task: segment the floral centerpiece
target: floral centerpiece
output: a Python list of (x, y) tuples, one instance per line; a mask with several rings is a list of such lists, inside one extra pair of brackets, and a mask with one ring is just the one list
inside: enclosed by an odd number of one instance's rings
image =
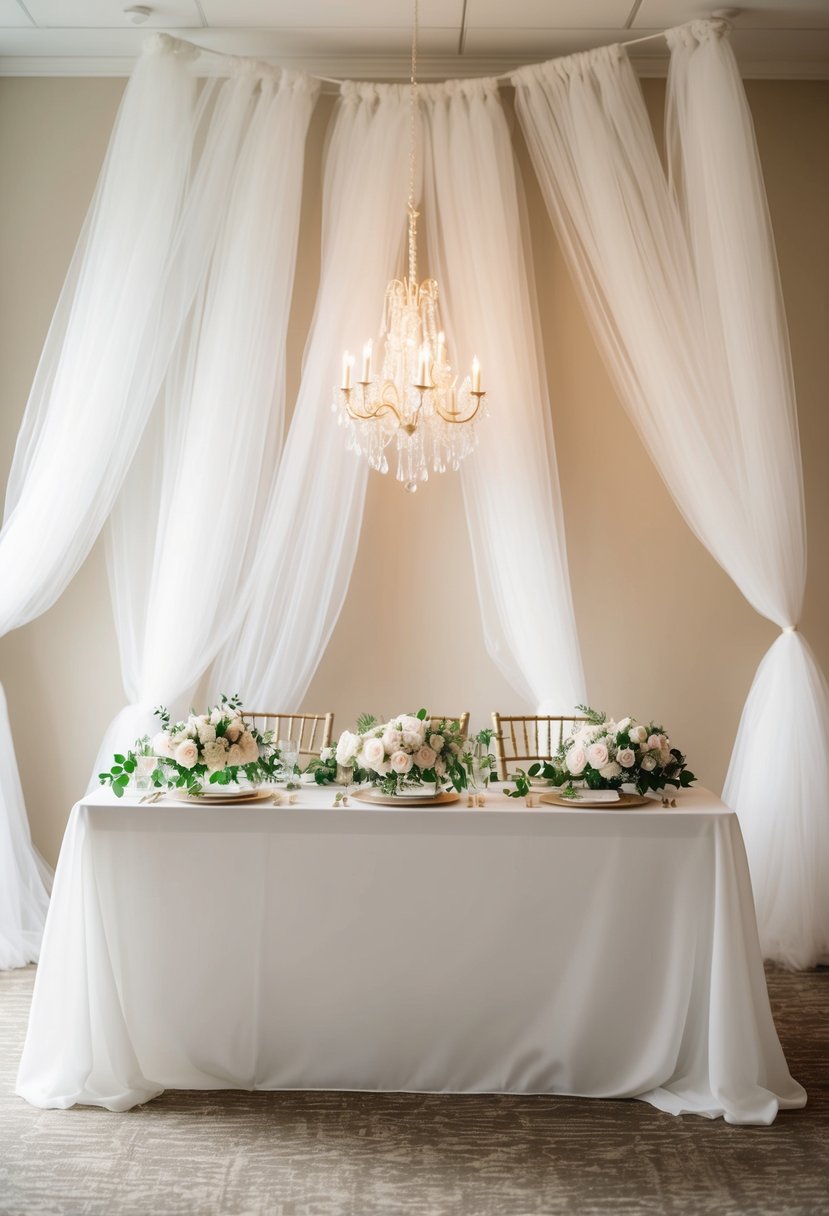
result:
[(382, 723), (372, 716), (364, 715), (358, 720), (356, 732), (344, 731), (339, 738), (331, 763), (353, 770), (354, 781), (367, 781), (378, 787), (384, 794), (393, 795), (423, 790), (423, 786), (432, 786), (436, 792), (443, 786), (451, 785), (458, 792), (468, 785), (468, 741), (464, 738), (457, 721), (430, 719), (424, 708), (416, 714), (402, 714)]
[(134, 751), (115, 755), (112, 770), (99, 774), (100, 782), (110, 784), (114, 794), (121, 798), (139, 764), (139, 757), (150, 755), (157, 759), (149, 780), (155, 789), (181, 788), (197, 796), (206, 784), (223, 787), (244, 782), (255, 785), (278, 776), (283, 766), (271, 732), (261, 733), (245, 720), (240, 698), (223, 696), (220, 704), (199, 715), (191, 712), (186, 720), (172, 723), (168, 710), (161, 706), (154, 711), (163, 728), (151, 739), (146, 737), (136, 742)]
[(531, 765), (526, 774), (521, 771), (513, 778), (516, 785), (515, 796), (523, 796), (529, 790), (529, 778), (540, 776), (562, 790), (562, 796), (575, 796), (575, 783), (593, 790), (614, 789), (630, 784), (641, 794), (666, 787), (687, 788), (697, 779), (686, 765), (686, 757), (671, 743), (662, 726), (652, 722), (643, 724), (628, 716), (616, 722), (602, 712), (581, 705), (577, 707), (587, 721), (575, 723), (570, 733), (562, 739), (553, 760)]

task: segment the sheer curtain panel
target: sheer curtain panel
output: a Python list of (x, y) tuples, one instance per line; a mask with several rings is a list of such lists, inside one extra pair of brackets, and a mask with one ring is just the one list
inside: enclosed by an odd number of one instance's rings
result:
[(240, 598), (247, 607), (217, 662), (210, 681), (213, 691), (242, 689), (249, 704), (258, 708), (299, 706), (324, 651), (345, 598), (357, 550), (366, 490), (367, 463), (346, 449), (344, 432), (336, 426), (331, 410), (343, 349), (359, 350), (367, 335), (378, 332), (386, 283), (400, 268), (405, 221), (408, 112), (398, 87), (347, 82), (342, 87), (326, 153), (323, 188), (321, 275), (314, 317), (305, 354), (301, 384), (282, 459), (276, 469), (259, 536), (256, 558), (248, 566), (247, 583)]
[(425, 216), (434, 270), (445, 294), (444, 320), (461, 366), (479, 352), (485, 364), (489, 413), (479, 426), (479, 447), (460, 470), (485, 640), (491, 657), (522, 699), (543, 713), (569, 712), (585, 698), (584, 679), (571, 597), (561, 501), (547, 389), (537, 343), (534, 292), (524, 254), (521, 204), (510, 136), (495, 80), (457, 81), (427, 88), (422, 106), (427, 135)]
[[(194, 301), (166, 376), (163, 413), (147, 436), (115, 512), (109, 547), (110, 572), (125, 688), (131, 702), (115, 719), (102, 744), (99, 762), (157, 728), (151, 709), (161, 703), (181, 711), (226, 639), (240, 628), (244, 613), (243, 572), (254, 554), (264, 489), (280, 456), (284, 426), (285, 344), (296, 260), (306, 134), (317, 91), (307, 77), (274, 73), (265, 66), (243, 61), (221, 87), (183, 218), (168, 289), (173, 298)], [(194, 281), (192, 270), (201, 265), (201, 281)]]
[[(196, 86), (170, 39), (153, 37), (127, 86), (95, 193), (49, 331), (23, 419), (9, 478), (0, 543), (0, 635), (23, 625), (47, 610), (59, 597), (87, 555), (111, 509), (146, 422), (152, 399), (138, 390), (144, 381), (139, 353), (148, 328), (152, 326), (169, 247), (188, 171)], [(32, 846), (4, 697), (0, 696), (0, 736), (4, 741), (0, 775), (0, 968), (37, 960), (47, 901), (49, 872)]]
[(829, 949), (829, 783), (826, 770), (829, 724), (825, 681), (796, 628), (802, 603), (806, 565), (802, 481), (792, 376), (773, 240), (750, 116), (724, 22), (700, 21), (670, 32), (671, 61), (667, 110), (668, 176), (661, 164), (637, 79), (622, 47), (609, 47), (515, 72), (518, 112), (546, 200), (623, 402), (688, 524), (756, 609), (784, 631), (759, 668), (740, 725), (724, 795), (739, 813), (751, 864), (764, 955), (790, 966), (808, 966)]

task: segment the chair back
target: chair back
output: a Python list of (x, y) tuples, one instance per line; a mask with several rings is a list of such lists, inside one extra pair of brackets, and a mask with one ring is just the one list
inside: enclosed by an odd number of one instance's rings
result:
[(429, 717), (429, 725), (433, 728), (442, 721), (454, 722), (458, 722), (461, 734), (466, 737), (468, 729), (470, 715), (469, 711), (464, 711), (461, 715), (439, 714), (431, 714)]
[(333, 712), (321, 714), (309, 713), (287, 713), (267, 711), (245, 711), (244, 718), (261, 732), (272, 731), (274, 742), (278, 745), (279, 738), (297, 740), (299, 747), (300, 762), (319, 756), (321, 750), (331, 745), (334, 716)]
[(508, 780), (508, 767), (518, 765), (523, 768), (527, 763), (552, 759), (564, 737), (575, 723), (587, 721), (586, 717), (574, 714), (570, 715), (517, 716), (506, 715), (492, 712), (495, 750), (500, 780)]

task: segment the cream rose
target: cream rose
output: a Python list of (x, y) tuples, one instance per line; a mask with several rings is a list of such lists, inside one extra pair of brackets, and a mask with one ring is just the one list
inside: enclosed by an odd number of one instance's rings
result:
[(621, 775), (622, 770), (620, 764), (614, 761), (611, 761), (599, 770), (601, 776), (605, 779), (612, 779)]
[(344, 731), (341, 735), (338, 741), (336, 751), (336, 759), (337, 763), (344, 767), (352, 766), (354, 760), (357, 752), (360, 740), (358, 735), (348, 731)]
[(586, 758), (588, 763), (595, 769), (600, 769), (609, 762), (609, 753), (606, 744), (601, 742), (597, 742), (590, 745), (586, 750)]
[(629, 736), (632, 742), (639, 744), (643, 744), (647, 737), (647, 731), (645, 727), (640, 725), (634, 725), (629, 732)]
[(245, 757), (242, 748), (238, 743), (234, 743), (229, 748), (227, 754), (227, 766), (240, 766), (246, 763)]
[(209, 722), (205, 717), (199, 721), (198, 728), (198, 737), (200, 742), (204, 745), (216, 741), (216, 730), (214, 725)]
[(366, 740), (363, 746), (362, 753), (362, 766), (370, 768), (378, 772), (382, 771), (379, 766), (383, 764), (385, 760), (385, 749), (381, 738), (374, 737)]
[(165, 757), (171, 757), (172, 753), (170, 745), (170, 737), (164, 730), (156, 734), (152, 741), (152, 748), (155, 755)]
[(648, 750), (652, 750), (656, 751), (660, 750), (661, 746), (660, 736), (656, 734), (651, 734), (647, 739), (646, 745)]
[(402, 745), (416, 751), (423, 743), (424, 739), (424, 732), (412, 730), (404, 730), (402, 736)]
[(568, 752), (566, 758), (566, 764), (569, 772), (574, 776), (580, 775), (583, 771), (587, 763), (587, 755), (584, 748), (577, 746), (573, 746)]
[(190, 770), (198, 762), (198, 749), (195, 742), (191, 739), (187, 738), (178, 744), (175, 751), (174, 758), (177, 764)]
[(630, 748), (619, 749), (616, 757), (618, 764), (624, 768), (632, 768), (635, 762), (635, 752)]
[(245, 763), (253, 763), (259, 759), (259, 747), (254, 737), (249, 731), (245, 731), (240, 738), (239, 745), (245, 758)]
[(227, 755), (225, 747), (221, 741), (214, 740), (204, 744), (203, 751), (204, 761), (209, 771), (213, 772), (224, 769)]
[(392, 720), (395, 725), (403, 732), (418, 733), (423, 738), (425, 731), (425, 723), (413, 715), (402, 715)]
[(657, 765), (657, 761), (655, 757), (649, 754), (643, 757), (641, 761), (641, 768), (646, 771), (653, 771)]
[(399, 749), (403, 741), (403, 731), (394, 728), (390, 723), (384, 731), (382, 737), (383, 746), (387, 754), (391, 754)]
[(407, 752), (399, 750), (393, 753), (390, 757), (390, 767), (397, 775), (403, 775), (407, 773), (411, 770), (413, 762), (412, 756)]
[(436, 752), (431, 746), (424, 745), (415, 753), (413, 759), (415, 764), (422, 769), (431, 769), (434, 765), (437, 758)]
[(443, 749), (445, 741), (444, 736), (434, 733), (429, 736), (429, 745), (435, 753), (439, 753)]

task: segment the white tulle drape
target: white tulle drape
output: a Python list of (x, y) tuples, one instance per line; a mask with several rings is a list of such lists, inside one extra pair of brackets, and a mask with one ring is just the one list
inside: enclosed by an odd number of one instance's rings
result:
[(516, 72), (517, 109), (547, 203), (570, 259), (600, 343), (635, 425), (690, 526), (755, 608), (785, 631), (762, 662), (744, 711), (724, 794), (740, 815), (752, 869), (761, 939), (766, 956), (791, 966), (808, 966), (829, 949), (829, 786), (826, 769), (829, 738), (826, 685), (805, 643), (794, 631), (802, 604), (806, 565), (802, 481), (792, 378), (775, 255), (760, 167), (745, 96), (723, 22), (701, 21), (672, 32), (667, 114), (668, 178), (661, 165), (638, 82), (621, 47), (610, 47)]
[(541, 712), (570, 712), (586, 695), (570, 590), (561, 501), (547, 390), (537, 342), (534, 293), (522, 239), (522, 213), (511, 139), (495, 81), (467, 81), (429, 87), (423, 106), (426, 132), (426, 223), (433, 266), (444, 295), (445, 324), (454, 349), (464, 363), (477, 351), (485, 360), (490, 410), (479, 426), (479, 446), (460, 471), (487, 651), (518, 694)]
[[(225, 641), (239, 631), (244, 615), (243, 574), (253, 558), (261, 506), (259, 486), (270, 482), (272, 462), (279, 460), (284, 426), (284, 354), (296, 257), (306, 135), (316, 91), (306, 76), (275, 75), (251, 62), (221, 86), (186, 205), (167, 284), (170, 294), (196, 298), (164, 385), (164, 416), (149, 430), (113, 517), (108, 556), (125, 687), (132, 702), (115, 718), (98, 754), (101, 762), (155, 728), (151, 711), (158, 703), (181, 709)], [(176, 273), (201, 264), (201, 282)], [(199, 259), (193, 258), (192, 241), (199, 241)]]
[[(47, 610), (59, 597), (87, 555), (113, 505), (152, 406), (152, 394), (147, 391), (148, 369), (140, 354), (148, 332), (157, 321), (157, 307), (170, 242), (188, 171), (188, 156), (194, 112), (195, 84), (168, 40), (153, 38), (125, 92), (102, 173), (49, 331), (24, 416), (9, 477), (0, 547), (0, 635), (23, 625)], [(0, 967), (18, 966), (37, 959), (47, 901), (49, 872), (32, 846), (4, 697), (0, 699), (0, 851)]]
[(327, 148), (323, 188), (321, 276), (313, 322), (304, 358), (302, 380), (289, 432), (262, 521), (257, 554), (242, 598), (250, 607), (217, 661), (210, 681), (214, 690), (243, 689), (249, 706), (290, 710), (300, 705), (336, 622), (347, 591), (358, 544), (366, 488), (367, 464), (345, 449), (344, 433), (337, 427), (331, 410), (343, 349), (358, 350), (366, 335), (377, 332), (386, 282), (399, 270), (405, 221), (407, 112), (394, 87), (344, 83)]

